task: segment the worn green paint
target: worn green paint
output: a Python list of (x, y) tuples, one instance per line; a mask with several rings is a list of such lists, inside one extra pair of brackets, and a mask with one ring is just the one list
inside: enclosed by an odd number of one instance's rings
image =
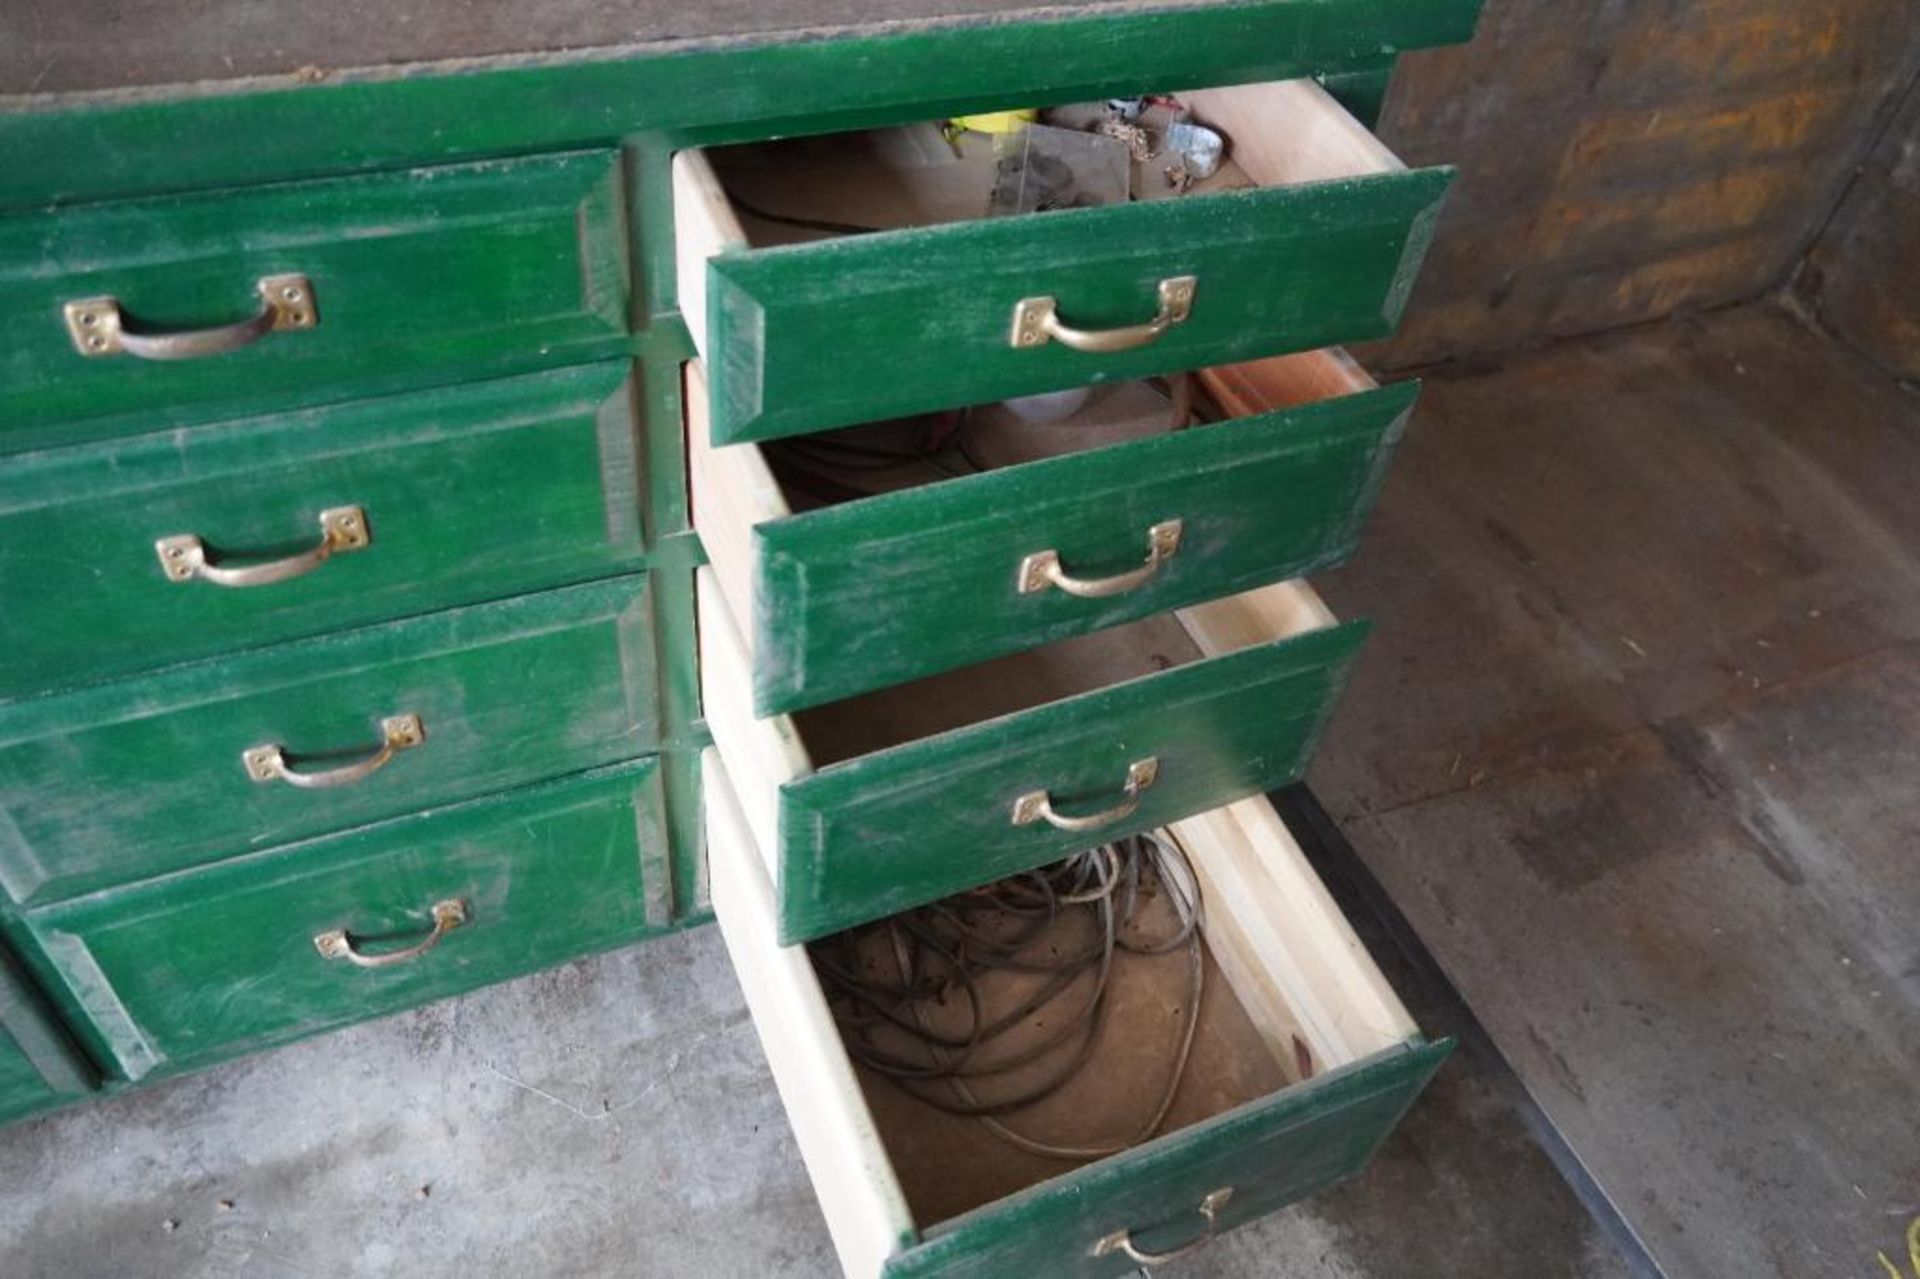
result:
[[(669, 922), (657, 907), (666, 854), (657, 764), (645, 761), (415, 815), (32, 912), (26, 922), (60, 978), (62, 998), (83, 1017), (78, 1029), (90, 1048), (124, 1078), (137, 1079), (159, 1065), (203, 1062), (447, 995), (634, 939)], [(417, 942), (430, 927), (430, 906), (452, 897), (464, 901), (470, 917), (435, 949), (410, 962), (372, 971), (318, 954), (312, 938), (340, 927), (371, 952)]]
[[(1232, 1187), (1232, 1196), (1220, 1214), (1221, 1229), (1230, 1229), (1320, 1192), (1362, 1170), (1454, 1047), (1452, 1043), (1415, 1040), (1113, 1157), (1069, 1172), (935, 1228), (923, 1242), (890, 1258), (884, 1273), (892, 1279), (939, 1275), (944, 1279), (991, 1279), (1013, 1275), (1098, 1277), (1129, 1275), (1138, 1269), (1122, 1255), (1092, 1256), (1097, 1241), (1124, 1228), (1142, 1250), (1167, 1251), (1192, 1241), (1203, 1232), (1198, 1203), (1217, 1188)], [(1412, 1252), (1425, 1241), (1408, 1240)]]
[[(1472, 35), (1482, 0), (1251, 0), (1247, 3), (1114, 14), (1065, 12), (1057, 20), (1026, 23), (964, 23), (830, 40), (771, 39), (452, 65), (442, 74), (386, 72), (309, 85), (290, 81), (222, 90), (0, 101), (0, 208), (29, 208), (143, 192), (228, 185), (600, 144), (643, 131), (678, 133), (704, 142), (837, 130), (994, 107), (1297, 77), (1350, 66), (1369, 67), (1396, 51), (1464, 41)], [(182, 145), (194, 138), (218, 138), (219, 146)]]
[[(208, 416), (287, 407), (563, 364), (625, 351), (628, 316), (627, 245), (616, 154), (589, 153), (116, 203), (0, 220), (0, 452), (146, 431)], [(185, 361), (154, 362), (123, 355), (87, 359), (73, 348), (61, 314), (65, 301), (112, 295), (141, 325), (162, 330), (228, 324), (256, 310), (258, 278), (288, 271), (308, 275), (320, 319), (313, 329), (275, 332), (238, 351)]]
[[(780, 935), (783, 945), (810, 940), (1053, 861), (1097, 841), (1152, 828), (1296, 780), (1303, 773), (1369, 626), (1354, 622), (1198, 662), (827, 766), (782, 786), (778, 806)], [(1015, 827), (1009, 820), (1016, 797), (1044, 787), (1062, 810), (1074, 813), (1101, 810), (1115, 804), (1131, 761), (1157, 756), (1160, 773), (1132, 814), (1091, 836), (1039, 823)]]
[[(1335, 566), (1355, 547), (1419, 387), (1404, 384), (1293, 409), (887, 494), (758, 525), (755, 531), (754, 638), (756, 708), (764, 715), (814, 705)], [(1121, 596), (1084, 600), (1054, 589), (1025, 595), (1016, 590), (1017, 568), (1028, 553), (1053, 548), (1077, 576), (1100, 577), (1139, 566), (1150, 526), (1173, 517), (1185, 521), (1181, 546), (1148, 583)]]
[[(623, 361), (19, 456), (0, 468), (0, 668), (0, 700), (283, 640), (630, 570), (644, 559), (640, 512), (643, 462), (628, 367)], [(194, 532), (220, 557), (242, 563), (305, 549), (318, 541), (318, 512), (346, 504), (364, 508), (372, 541), (361, 551), (336, 556), (308, 575), (268, 586), (237, 589), (167, 578), (154, 551), (155, 538)]]
[(0, 1123), (89, 1092), (97, 1079), (26, 975), (4, 949), (0, 949)]
[(61, 1094), (52, 1088), (17, 1043), (4, 1028), (0, 1026), (0, 1124), (57, 1105), (62, 1099)]
[[(756, 440), (1118, 378), (1146, 376), (1388, 334), (1399, 319), (1453, 171), (1432, 169), (1294, 186), (935, 226), (718, 255), (708, 263), (708, 355), (714, 443)], [(1138, 324), (1155, 315), (1157, 283), (1183, 274), (1198, 277), (1191, 317), (1148, 346), (1118, 354), (1083, 353), (1058, 344), (1016, 350), (1009, 342), (1012, 312), (1023, 297), (1054, 295), (1064, 322), (1087, 330)]]
[[(316, 638), (0, 708), (0, 883), (18, 902), (45, 901), (646, 753), (658, 744), (657, 689), (646, 578), (633, 576)], [(325, 791), (250, 780), (241, 753), (260, 744), (281, 744), (306, 771), (347, 763), (377, 746), (381, 718), (410, 711), (422, 719), (426, 739), (365, 780)]]

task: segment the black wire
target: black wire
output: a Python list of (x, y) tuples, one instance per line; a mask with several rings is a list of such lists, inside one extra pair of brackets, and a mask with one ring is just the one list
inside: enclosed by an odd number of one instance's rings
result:
[(877, 233), (886, 229), (877, 227), (774, 213), (761, 209), (742, 198), (736, 192), (728, 191), (728, 198), (733, 207), (758, 220), (840, 235), (856, 235)]
[[(1096, 848), (1050, 866), (966, 892), (815, 944), (813, 958), (852, 1058), (928, 1105), (948, 1113), (990, 1121), (1052, 1097), (1081, 1073), (1092, 1059), (1109, 1007), (1108, 993), (1117, 953), (1159, 957), (1184, 948), (1197, 966), (1200, 914), (1196, 880), (1179, 846), (1150, 833)], [(1167, 937), (1143, 937), (1139, 917), (1151, 881), (1174, 906), (1178, 926)], [(992, 1007), (987, 985), (997, 972), (1042, 976), (1032, 991), (1005, 1007)], [(1007, 1094), (1004, 1085), (977, 1096), (966, 1083), (993, 1084), (1017, 1069), (1052, 1058), (1040, 1077)], [(1007, 1038), (1043, 1013), (1048, 1032), (1024, 1035), (1017, 1048)], [(1056, 951), (1070, 931), (1090, 928), (1093, 940)], [(931, 1017), (940, 1010), (959, 1028), (936, 1031)], [(1189, 1024), (1199, 1014), (1195, 998), (1184, 1011)], [(1175, 1087), (1186, 1059), (1184, 1046), (1172, 1080)], [(1162, 858), (1173, 860), (1179, 873), (1168, 876)], [(878, 975), (884, 954), (893, 977)], [(1064, 1012), (1056, 1005), (1079, 993)]]

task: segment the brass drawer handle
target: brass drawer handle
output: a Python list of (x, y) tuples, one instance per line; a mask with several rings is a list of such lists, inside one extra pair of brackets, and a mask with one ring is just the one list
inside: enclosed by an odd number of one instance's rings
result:
[(365, 549), (371, 537), (363, 508), (351, 506), (322, 510), (319, 515), (321, 539), (312, 549), (278, 560), (235, 567), (223, 567), (210, 562), (203, 539), (191, 533), (160, 538), (153, 544), (164, 572), (171, 581), (182, 583), (198, 580), (225, 587), (256, 587), (280, 582), (311, 572), (334, 555)]
[(63, 315), (71, 340), (81, 355), (92, 358), (124, 354), (147, 360), (179, 360), (205, 357), (240, 349), (275, 331), (308, 329), (320, 322), (311, 282), (302, 274), (264, 276), (255, 284), (262, 304), (252, 316), (228, 325), (168, 333), (143, 333), (131, 328), (117, 298), (106, 296), (70, 301), (63, 306)]
[(1063, 568), (1056, 550), (1042, 550), (1022, 558), (1017, 577), (1018, 592), (1024, 594), (1041, 592), (1051, 586), (1079, 598), (1103, 598), (1125, 593), (1137, 588), (1155, 577), (1162, 565), (1177, 552), (1183, 532), (1183, 520), (1175, 519), (1156, 524), (1147, 529), (1148, 555), (1139, 568), (1106, 578), (1084, 579), (1072, 577)]
[(1208, 1193), (1197, 1209), (1206, 1222), (1201, 1234), (1187, 1243), (1169, 1251), (1156, 1253), (1142, 1250), (1132, 1242), (1130, 1231), (1123, 1229), (1101, 1239), (1091, 1248), (1091, 1256), (1102, 1257), (1119, 1251), (1138, 1266), (1152, 1266), (1166, 1264), (1191, 1254), (1204, 1247), (1216, 1237), (1219, 1212), (1232, 1197), (1232, 1187), (1224, 1187)]
[(367, 954), (357, 949), (345, 928), (319, 933), (313, 938), (314, 944), (321, 955), (329, 959), (344, 959), (361, 968), (380, 968), (413, 960), (433, 949), (452, 930), (468, 922), (469, 916), (465, 903), (457, 899), (447, 899), (434, 904), (431, 909), (432, 931), (422, 941), (404, 949)]
[(1052, 339), (1082, 352), (1109, 353), (1128, 351), (1149, 345), (1189, 317), (1198, 277), (1182, 276), (1162, 280), (1158, 286), (1159, 312), (1146, 324), (1106, 330), (1081, 330), (1070, 327), (1058, 318), (1056, 297), (1042, 296), (1023, 299), (1015, 305), (1010, 344), (1017, 349), (1040, 347)]
[(1157, 757), (1149, 757), (1130, 764), (1123, 792), (1125, 797), (1121, 803), (1101, 812), (1077, 817), (1060, 814), (1053, 807), (1048, 790), (1038, 790), (1021, 795), (1013, 804), (1012, 825), (1021, 826), (1044, 820), (1059, 830), (1079, 832), (1092, 831), (1130, 816), (1137, 810), (1144, 790), (1151, 786), (1157, 777), (1158, 765)]
[(282, 745), (274, 744), (257, 746), (243, 752), (243, 764), (248, 775), (257, 782), (282, 781), (301, 789), (322, 789), (346, 785), (365, 779), (387, 765), (398, 752), (418, 746), (424, 741), (424, 726), (417, 715), (401, 714), (381, 720), (382, 743), (372, 754), (353, 763), (324, 771), (305, 773), (296, 771), (287, 763)]

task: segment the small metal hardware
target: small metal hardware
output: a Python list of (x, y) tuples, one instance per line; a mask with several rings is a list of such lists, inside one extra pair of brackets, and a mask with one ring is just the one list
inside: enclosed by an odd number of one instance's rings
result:
[(1055, 296), (1030, 297), (1015, 304), (1010, 343), (1016, 349), (1041, 347), (1054, 339), (1075, 350), (1094, 353), (1116, 353), (1149, 345), (1189, 317), (1197, 285), (1197, 276), (1181, 276), (1162, 280), (1158, 286), (1159, 312), (1146, 324), (1106, 330), (1081, 330), (1070, 327), (1059, 319)]
[(310, 280), (300, 273), (262, 277), (255, 286), (262, 303), (254, 314), (235, 323), (203, 329), (161, 333), (140, 332), (130, 324), (116, 297), (104, 296), (71, 301), (62, 306), (65, 324), (76, 351), (91, 359), (123, 354), (150, 360), (181, 360), (210, 356), (240, 349), (275, 331), (309, 329), (320, 323), (317, 302)]
[(286, 760), (284, 748), (279, 743), (256, 746), (243, 752), (243, 764), (248, 776), (258, 783), (280, 781), (302, 789), (324, 789), (350, 784), (365, 779), (387, 765), (397, 753), (420, 746), (424, 740), (424, 725), (416, 714), (401, 714), (380, 720), (382, 743), (372, 754), (354, 763), (327, 770), (309, 773), (296, 771)]
[(1157, 756), (1130, 763), (1123, 791), (1123, 801), (1111, 808), (1097, 813), (1077, 817), (1060, 814), (1054, 809), (1048, 790), (1038, 790), (1022, 794), (1013, 803), (1011, 821), (1014, 826), (1029, 825), (1043, 820), (1059, 830), (1078, 832), (1093, 831), (1131, 816), (1140, 805), (1142, 793), (1157, 780), (1158, 766)]
[(225, 587), (245, 588), (272, 584), (310, 573), (333, 556), (363, 549), (370, 544), (370, 532), (364, 510), (356, 506), (325, 509), (319, 513), (321, 540), (311, 549), (279, 560), (239, 566), (222, 566), (211, 563), (203, 539), (192, 533), (159, 538), (154, 545), (161, 567), (170, 580), (182, 583), (198, 580)]
[(315, 947), (323, 957), (330, 959), (345, 959), (357, 966), (365, 968), (380, 968), (416, 959), (434, 948), (450, 932), (468, 922), (470, 916), (465, 903), (457, 898), (436, 902), (431, 908), (432, 930), (422, 941), (403, 949), (373, 953), (358, 950), (346, 929), (329, 930), (313, 937)]
[(1206, 1222), (1202, 1233), (1190, 1242), (1165, 1252), (1151, 1252), (1140, 1249), (1133, 1243), (1130, 1230), (1122, 1229), (1100, 1239), (1089, 1249), (1092, 1256), (1103, 1257), (1119, 1251), (1136, 1265), (1144, 1267), (1166, 1264), (1201, 1250), (1217, 1236), (1219, 1214), (1232, 1197), (1233, 1187), (1223, 1187), (1210, 1192), (1201, 1202), (1197, 1210)]
[(1096, 579), (1075, 578), (1065, 571), (1055, 550), (1043, 550), (1025, 556), (1020, 563), (1017, 576), (1017, 589), (1020, 594), (1038, 593), (1052, 587), (1079, 598), (1105, 598), (1132, 591), (1155, 577), (1164, 563), (1171, 559), (1178, 550), (1184, 529), (1183, 520), (1175, 519), (1156, 523), (1147, 530), (1148, 553), (1141, 567), (1114, 576)]

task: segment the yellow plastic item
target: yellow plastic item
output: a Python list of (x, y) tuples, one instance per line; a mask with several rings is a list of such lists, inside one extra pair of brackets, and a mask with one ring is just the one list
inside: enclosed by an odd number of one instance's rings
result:
[(1030, 108), (952, 117), (952, 123), (962, 129), (989, 134), (1004, 134), (1014, 132), (1037, 119), (1038, 109)]

